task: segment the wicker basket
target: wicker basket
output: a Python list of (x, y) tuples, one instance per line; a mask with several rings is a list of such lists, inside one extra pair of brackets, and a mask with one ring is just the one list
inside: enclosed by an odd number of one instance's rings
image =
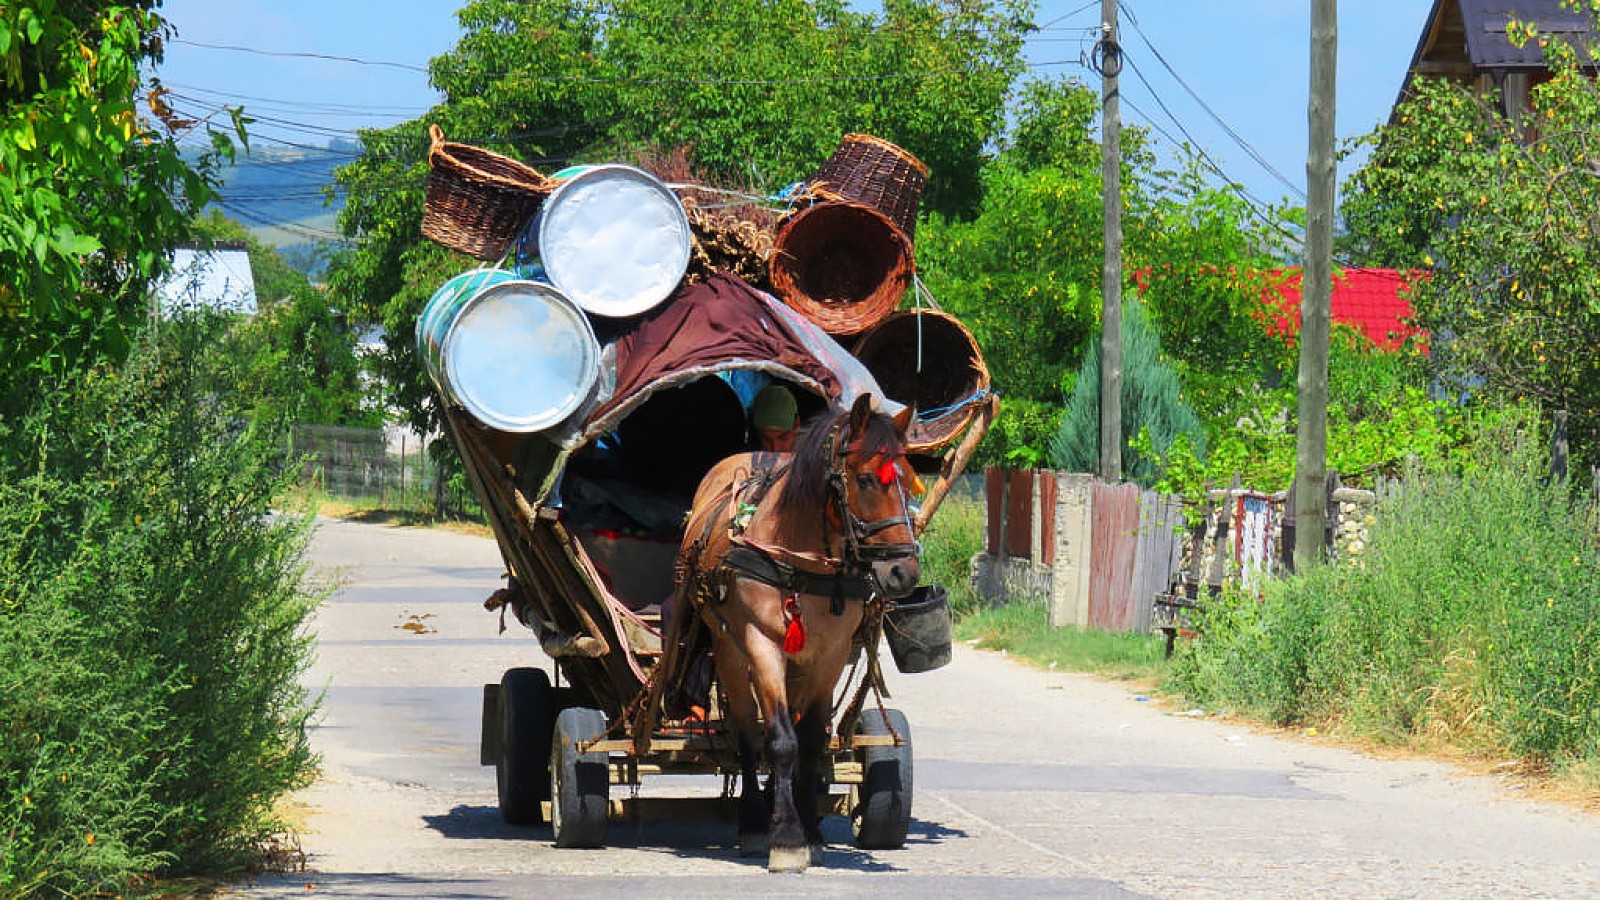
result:
[(926, 309), (895, 312), (861, 337), (852, 352), (870, 370), (888, 397), (914, 407), (918, 414), (907, 436), (908, 449), (919, 454), (936, 450), (959, 436), (976, 414), (990, 386), (990, 376), (974, 336), (958, 319), (944, 312)]
[(774, 239), (774, 247), (769, 268), (773, 288), (786, 303), (833, 335), (853, 335), (873, 326), (895, 309), (910, 283), (913, 271), (911, 247), (903, 232), (872, 206), (850, 202), (821, 202), (802, 209), (781, 222)]
[(471, 145), (446, 141), (437, 125), (431, 125), (430, 165), (421, 233), (432, 241), (482, 260), (499, 260), (554, 186), (554, 182), (537, 171), (513, 159)]
[(896, 224), (909, 240), (913, 239), (921, 195), (928, 173), (927, 167), (913, 155), (888, 141), (867, 134), (846, 134), (833, 154), (807, 182), (807, 190), (816, 199), (852, 201), (874, 207)]

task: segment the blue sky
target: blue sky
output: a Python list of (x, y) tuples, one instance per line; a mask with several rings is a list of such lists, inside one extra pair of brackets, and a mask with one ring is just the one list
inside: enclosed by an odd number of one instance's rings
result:
[[(257, 147), (284, 143), (321, 145), (358, 127), (380, 126), (417, 116), (438, 100), (421, 70), (430, 58), (451, 47), (458, 34), (454, 13), (461, 0), (321, 0), (166, 0), (162, 12), (178, 30), (159, 73), (186, 111), (242, 103), (259, 121)], [(1131, 123), (1151, 124), (1180, 141), (1185, 130), (1227, 174), (1264, 202), (1296, 196), (1226, 132), (1230, 129), (1295, 187), (1304, 188), (1310, 0), (1123, 0), (1133, 19), (1123, 18), (1123, 44), (1131, 63), (1123, 72), (1124, 118)], [(1342, 138), (1362, 134), (1387, 117), (1433, 0), (1345, 0), (1340, 6), (1338, 133)], [(1080, 65), (1099, 17), (1099, 0), (1052, 0), (1042, 3), (1035, 20), (1044, 27), (1026, 46), (1033, 73), (1044, 75), (1076, 75), (1098, 89), (1098, 78)], [(1191, 88), (1226, 126), (1217, 123), (1188, 92)], [(308, 54), (364, 60), (367, 64), (304, 56)]]

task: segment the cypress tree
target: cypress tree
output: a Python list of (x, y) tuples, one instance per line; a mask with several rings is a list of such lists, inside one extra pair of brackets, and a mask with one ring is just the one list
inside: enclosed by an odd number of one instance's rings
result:
[[(1198, 416), (1182, 398), (1182, 383), (1173, 365), (1162, 355), (1159, 332), (1136, 297), (1125, 297), (1122, 312), (1122, 364), (1121, 400), (1124, 443), (1122, 454), (1125, 479), (1149, 487), (1162, 476), (1162, 460), (1148, 458), (1127, 443), (1147, 428), (1157, 455), (1165, 455), (1179, 433), (1187, 435), (1198, 456), (1204, 453), (1204, 434)], [(1054, 465), (1074, 472), (1095, 472), (1098, 468), (1100, 356), (1098, 335), (1086, 341), (1083, 363), (1063, 413), (1061, 428), (1051, 446)]]

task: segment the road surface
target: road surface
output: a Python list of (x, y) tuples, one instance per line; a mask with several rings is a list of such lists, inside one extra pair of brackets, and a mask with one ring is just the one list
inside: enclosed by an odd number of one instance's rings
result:
[[(266, 875), (232, 890), (244, 897), (746, 897), (750, 896), (1007, 897), (1571, 897), (1600, 895), (1600, 817), (1520, 798), (1502, 782), (1432, 762), (1374, 759), (1309, 740), (1290, 740), (1162, 708), (1121, 684), (1031, 668), (1000, 655), (961, 646), (949, 667), (913, 677), (890, 672), (891, 704), (905, 710), (914, 734), (915, 795), (910, 838), (902, 850), (865, 852), (850, 845), (848, 822), (831, 818), (827, 863), (800, 876), (766, 874), (763, 860), (738, 856), (733, 825), (715, 821), (613, 822), (605, 850), (556, 850), (548, 826), (515, 829), (499, 822), (493, 769), (478, 766), (481, 687), (512, 665), (547, 665), (528, 629), (481, 608), (503, 571), (491, 540), (438, 531), (323, 521), (311, 547), (315, 566), (342, 585), (317, 617), (320, 657), (309, 678), (327, 693), (313, 743), (323, 757), (324, 778), (301, 795), (307, 872)], [(715, 794), (721, 780), (707, 776), (647, 780), (646, 795)]]

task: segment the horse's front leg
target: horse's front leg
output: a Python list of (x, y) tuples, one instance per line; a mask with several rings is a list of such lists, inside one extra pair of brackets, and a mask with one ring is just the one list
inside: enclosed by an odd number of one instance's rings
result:
[(811, 863), (819, 865), (824, 861), (825, 841), (820, 828), (821, 814), (818, 801), (825, 790), (820, 780), (820, 769), (827, 742), (827, 726), (830, 716), (830, 708), (825, 700), (810, 705), (803, 713), (796, 726), (798, 744), (794, 786), (796, 810), (803, 829)]
[(803, 826), (795, 805), (795, 781), (799, 744), (795, 724), (787, 702), (785, 681), (786, 663), (782, 646), (775, 640), (762, 640), (747, 643), (752, 674), (766, 724), (766, 750), (771, 773), (772, 807), (768, 869), (775, 872), (800, 872), (807, 868), (811, 856)]
[(745, 657), (725, 641), (714, 654), (719, 680), (723, 686), (727, 707), (725, 714), (726, 722), (735, 734), (739, 759), (741, 785), (738, 816), (740, 852), (742, 856), (757, 856), (768, 852), (768, 832), (771, 814), (767, 799), (759, 784), (759, 753), (762, 741), (762, 731), (757, 715), (757, 707), (751, 688), (750, 672)]

